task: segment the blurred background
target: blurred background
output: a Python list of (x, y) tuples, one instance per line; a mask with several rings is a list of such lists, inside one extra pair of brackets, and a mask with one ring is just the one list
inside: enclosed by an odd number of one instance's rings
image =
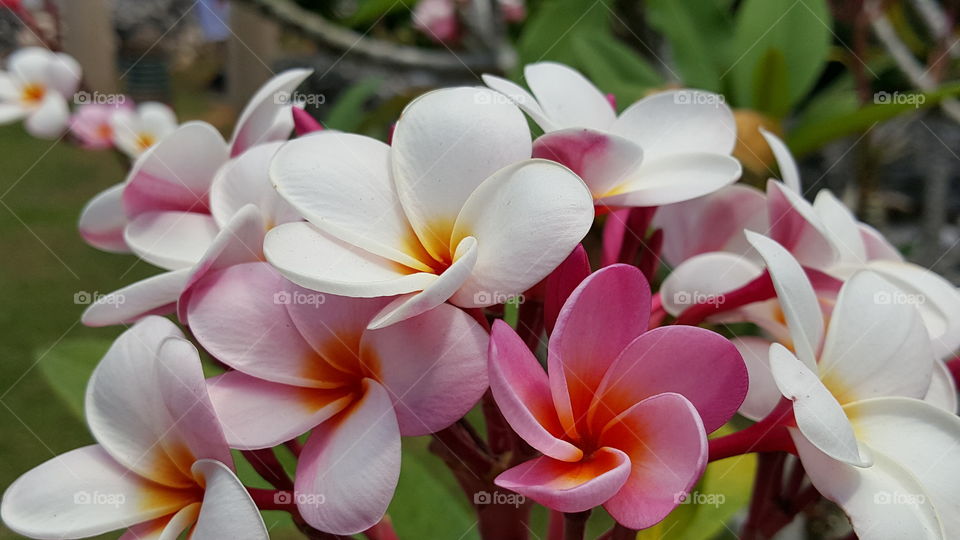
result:
[[(882, 230), (911, 260), (933, 268), (956, 283), (960, 275), (960, 103), (958, 24), (960, 2), (935, 0), (135, 0), (0, 0), (0, 58), (22, 46), (39, 45), (73, 54), (84, 67), (84, 90), (169, 103), (182, 121), (202, 118), (228, 134), (240, 109), (260, 84), (284, 68), (307, 65), (316, 71), (302, 92), (313, 97), (306, 108), (328, 128), (359, 132), (383, 139), (405, 104), (416, 95), (438, 86), (481, 84), (481, 73), (503, 74), (522, 84), (522, 65), (551, 59), (579, 69), (623, 108), (650, 93), (673, 87), (694, 87), (721, 93), (737, 115), (739, 139), (735, 155), (744, 163), (744, 182), (760, 186), (777, 171), (771, 151), (757, 131), (760, 126), (782, 135), (800, 161), (804, 192), (809, 198), (822, 188), (831, 188), (865, 220)], [(82, 422), (82, 390), (91, 367), (122, 328), (86, 329), (78, 321), (90, 299), (157, 272), (135, 257), (101, 253), (83, 244), (75, 228), (80, 209), (91, 196), (122, 179), (130, 163), (113, 153), (82, 150), (67, 139), (46, 141), (30, 138), (19, 125), (0, 127), (0, 251), (4, 309), (0, 316), (0, 489), (40, 462), (92, 440)], [(474, 538), (468, 510), (449, 478), (431, 478), (428, 469), (441, 469), (417, 439), (405, 443), (419, 462), (406, 463), (398, 494), (397, 527), (403, 538)], [(647, 538), (735, 537), (723, 521), (734, 519), (747, 498), (734, 495), (694, 530), (690, 513), (681, 527), (657, 527)], [(828, 507), (814, 507), (790, 537), (840, 538), (849, 533), (844, 518)], [(727, 477), (729, 493), (741, 493), (750, 486), (749, 469)], [(277, 538), (288, 537), (289, 524), (279, 515), (268, 519)], [(0, 538), (16, 538), (0, 525)]]

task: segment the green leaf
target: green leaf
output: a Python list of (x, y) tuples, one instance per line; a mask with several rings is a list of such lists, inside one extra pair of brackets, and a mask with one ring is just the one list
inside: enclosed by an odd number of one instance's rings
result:
[(832, 35), (832, 22), (826, 0), (745, 0), (737, 13), (734, 35), (734, 44), (730, 56), (732, 63), (726, 76), (731, 78), (731, 85), (737, 106), (756, 108), (753, 92), (754, 76), (758, 66), (769, 53), (770, 48), (782, 51), (786, 65), (789, 102), (792, 106), (806, 95), (815, 83), (827, 62)]
[(364, 108), (368, 99), (376, 93), (382, 83), (382, 79), (370, 77), (357, 82), (343, 92), (326, 116), (325, 127), (348, 132), (355, 131), (362, 122), (364, 115)]
[(370, 24), (393, 12), (404, 10), (412, 10), (414, 2), (403, 2), (395, 0), (361, 0), (358, 4), (355, 13), (342, 20), (345, 25), (353, 27)]
[(765, 113), (775, 118), (783, 118), (789, 113), (790, 107), (787, 66), (784, 55), (779, 49), (770, 48), (756, 66), (754, 75), (753, 94), (754, 107), (757, 111)]
[(442, 461), (426, 450), (430, 437), (403, 438), (403, 449), (400, 479), (392, 502), (388, 511), (394, 519), (394, 527), (400, 538), (461, 538), (465, 540), (480, 539), (476, 527), (476, 518), (469, 503)]
[[(756, 457), (753, 453), (710, 463), (706, 469), (703, 476), (685, 500), (659, 524), (638, 534), (637, 540), (709, 540), (725, 529), (733, 516), (748, 504), (751, 495), (753, 482), (756, 470)], [(721, 436), (734, 431), (731, 427), (725, 426), (716, 432), (714, 436)]]
[(94, 369), (111, 345), (111, 341), (100, 339), (65, 339), (46, 351), (42, 351), (37, 355), (39, 368), (56, 394), (79, 419), (84, 419), (84, 402), (87, 383)]
[(728, 58), (731, 44), (729, 2), (724, 0), (687, 0), (680, 2), (673, 0), (647, 0), (647, 14), (651, 27), (663, 34), (669, 44), (676, 67), (685, 86), (719, 92), (723, 90), (721, 74), (730, 62)]
[(609, 12), (601, 2), (592, 4), (584, 9), (584, 4), (579, 0), (544, 0), (536, 11), (532, 13), (524, 27), (518, 41), (517, 46), (521, 66), (526, 64), (549, 60), (570, 64), (576, 63), (576, 56), (572, 49), (571, 34), (610, 32), (609, 27)]
[(603, 91), (613, 93), (620, 104), (629, 104), (641, 98), (648, 89), (663, 84), (663, 78), (650, 66), (647, 61), (629, 47), (608, 33), (578, 33), (570, 38), (576, 60), (574, 64)]
[(805, 123), (789, 133), (787, 141), (794, 155), (801, 156), (835, 139), (862, 132), (881, 122), (939, 104), (945, 98), (960, 96), (960, 81), (944, 86), (934, 92), (918, 93), (896, 92), (898, 93), (885, 93), (890, 102), (884, 102), (876, 97), (884, 94), (878, 92), (875, 96), (875, 102), (848, 113), (828, 117)]

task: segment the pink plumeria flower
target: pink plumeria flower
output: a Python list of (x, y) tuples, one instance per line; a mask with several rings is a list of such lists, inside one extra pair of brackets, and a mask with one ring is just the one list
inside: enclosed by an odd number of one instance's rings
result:
[(230, 451), (206, 389), (198, 353), (172, 322), (153, 316), (132, 327), (118, 338), (91, 376), (86, 397), (86, 418), (98, 444), (77, 449), (55, 458), (24, 474), (5, 491), (2, 504), (2, 521), (15, 532), (33, 538), (82, 538), (125, 528), (129, 529), (122, 539), (153, 538), (177, 538), (185, 531), (198, 540), (228, 538), (265, 540), (269, 538), (258, 509), (234, 473)]
[(93, 103), (86, 103), (78, 107), (70, 119), (70, 131), (83, 148), (94, 150), (113, 148), (114, 142), (113, 116), (120, 110), (129, 110), (132, 106), (124, 102), (115, 104)]
[(7, 60), (6, 71), (0, 71), (0, 125), (7, 124), (23, 120), (25, 128), (32, 136), (49, 139), (58, 137), (66, 127), (70, 116), (68, 102), (78, 88), (81, 77), (81, 66), (71, 57), (62, 53), (55, 53), (41, 47), (26, 47), (11, 54)]
[(297, 465), (295, 486), (300, 511), (309, 524), (323, 531), (347, 536), (370, 528), (383, 517), (397, 484), (400, 465), (400, 437), (424, 435), (446, 428), (470, 410), (487, 388), (485, 355), (488, 337), (481, 325), (464, 312), (447, 303), (385, 329), (367, 330), (370, 320), (390, 302), (390, 298), (357, 299), (319, 293), (291, 284), (266, 262), (250, 262), (210, 272), (196, 284), (187, 305), (191, 332), (214, 357), (235, 369), (208, 382), (211, 396), (231, 447), (243, 449), (269, 448), (311, 431)]
[(859, 221), (829, 190), (821, 190), (812, 205), (799, 194), (800, 183), (796, 164), (783, 143), (772, 134), (763, 132), (774, 151), (785, 182), (769, 181), (766, 194), (747, 186), (731, 186), (700, 199), (660, 208), (654, 220), (654, 226), (664, 229), (665, 240), (663, 253), (668, 262), (677, 266), (662, 288), (664, 306), (674, 316), (690, 307), (690, 302), (679, 302), (675, 299), (693, 299), (694, 294), (684, 295), (685, 290), (721, 296), (744, 285), (763, 272), (756, 254), (752, 252), (743, 234), (744, 229), (764, 232), (789, 250), (805, 268), (816, 270), (838, 280), (845, 280), (858, 270), (868, 269), (884, 277), (910, 297), (914, 298), (933, 341), (937, 355), (942, 358), (953, 354), (960, 345), (960, 292), (946, 280), (930, 270), (904, 260), (902, 256), (878, 231)]
[(799, 263), (784, 247), (763, 236), (751, 233), (748, 238), (767, 263), (792, 335), (793, 352), (779, 343), (769, 348), (769, 366), (775, 386), (792, 404), (793, 419), (788, 428), (804, 467), (814, 486), (827, 498), (839, 504), (848, 515), (860, 539), (913, 538), (946, 539), (960, 536), (960, 515), (955, 510), (960, 501), (956, 487), (960, 479), (960, 417), (921, 399), (928, 395), (937, 361), (919, 311), (908, 303), (882, 301), (903, 293), (873, 271), (859, 271), (844, 283), (826, 331), (816, 297)]
[(542, 62), (525, 66), (524, 77), (533, 95), (512, 82), (490, 75), (483, 75), (485, 83), (517, 103), (546, 133), (534, 143), (533, 156), (557, 161), (566, 165), (582, 177), (589, 187), (597, 204), (616, 207), (636, 207), (657, 206), (692, 199), (712, 192), (737, 180), (741, 174), (741, 165), (731, 156), (736, 140), (736, 125), (731, 111), (720, 95), (689, 89), (657, 93), (634, 103), (618, 116), (605, 95), (580, 73), (564, 65), (551, 62)]
[[(224, 223), (223, 216), (216, 217), (213, 210), (220, 205), (211, 191), (218, 173), (229, 161), (255, 146), (285, 140), (294, 126), (288, 99), (277, 99), (280, 94), (289, 95), (312, 71), (296, 69), (282, 73), (266, 83), (244, 109), (230, 144), (226, 143), (215, 128), (203, 122), (187, 122), (150, 148), (134, 162), (125, 182), (112, 186), (92, 199), (83, 210), (80, 221), (80, 231), (85, 240), (93, 246), (112, 252), (133, 252), (146, 261), (169, 270), (191, 267), (199, 260)], [(266, 169), (258, 164), (252, 164), (259, 172)]]
[(462, 33), (461, 25), (457, 13), (456, 0), (423, 0), (417, 3), (412, 13), (413, 27), (432, 40), (438, 43), (455, 44), (459, 41)]
[(498, 475), (495, 483), (529, 497), (556, 511), (579, 512), (602, 504), (618, 523), (632, 529), (643, 529), (658, 523), (679, 503), (701, 475), (707, 462), (707, 434), (722, 426), (739, 408), (747, 389), (747, 372), (736, 349), (722, 336), (701, 328), (680, 326), (661, 327), (648, 331), (651, 290), (638, 268), (613, 264), (591, 275), (576, 288), (562, 308), (548, 347), (548, 372), (544, 371), (519, 336), (502, 321), (496, 321), (491, 337), (489, 362), (490, 384), (495, 400), (513, 429), (543, 455)]
[(288, 142), (278, 152), (269, 173), (281, 196), (308, 220), (274, 227), (263, 244), (266, 256), (290, 281), (317, 291), (356, 297), (403, 296), (370, 323), (380, 328), (424, 312), (446, 301), (461, 307), (481, 307), (502, 303), (539, 282), (570, 253), (588, 230), (594, 217), (590, 194), (580, 179), (566, 168), (548, 160), (530, 160), (530, 131), (520, 110), (489, 89), (464, 87), (433, 91), (409, 103), (398, 122), (391, 146), (364, 136), (324, 131)]
[(134, 160), (177, 129), (178, 123), (175, 113), (169, 106), (158, 102), (145, 102), (134, 108), (119, 110), (111, 119), (114, 146)]

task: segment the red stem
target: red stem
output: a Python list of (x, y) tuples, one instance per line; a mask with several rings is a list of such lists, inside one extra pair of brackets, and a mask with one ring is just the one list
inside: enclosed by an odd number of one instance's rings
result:
[(392, 525), (392, 521), (388, 514), (382, 520), (363, 533), (370, 540), (400, 540)]
[(567, 513), (564, 514), (564, 540), (584, 540), (586, 529), (586, 524), (592, 510), (588, 510), (583, 512)]
[(726, 458), (756, 452), (785, 452), (796, 454), (796, 448), (786, 428), (793, 419), (792, 410), (792, 402), (784, 398), (779, 405), (765, 418), (743, 430), (724, 436), (709, 441), (709, 461), (715, 461)]
[(960, 356), (951, 359), (946, 362), (947, 367), (951, 374), (953, 378), (955, 384), (960, 390)]
[(241, 451), (242, 454), (261, 477), (277, 489), (284, 490), (294, 490), (293, 482), (289, 477), (274, 453), (270, 448), (258, 450), (245, 450)]
[(547, 539), (550, 540), (563, 540), (564, 530), (564, 513), (554, 510), (549, 510), (549, 517)]

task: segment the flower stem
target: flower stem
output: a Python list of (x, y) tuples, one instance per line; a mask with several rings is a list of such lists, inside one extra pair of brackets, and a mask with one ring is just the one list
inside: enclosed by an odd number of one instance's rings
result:
[(789, 400), (783, 399), (779, 405), (765, 418), (743, 430), (718, 438), (709, 440), (709, 461), (715, 461), (726, 458), (756, 452), (786, 452), (796, 454), (795, 446), (786, 428), (793, 419), (792, 404)]
[(282, 465), (277, 458), (273, 450), (268, 448), (259, 450), (243, 450), (241, 453), (261, 477), (279, 490), (293, 490), (293, 482), (287, 474)]
[(585, 536), (587, 521), (591, 513), (591, 509), (586, 511), (567, 513), (564, 514), (564, 540), (583, 540)]

